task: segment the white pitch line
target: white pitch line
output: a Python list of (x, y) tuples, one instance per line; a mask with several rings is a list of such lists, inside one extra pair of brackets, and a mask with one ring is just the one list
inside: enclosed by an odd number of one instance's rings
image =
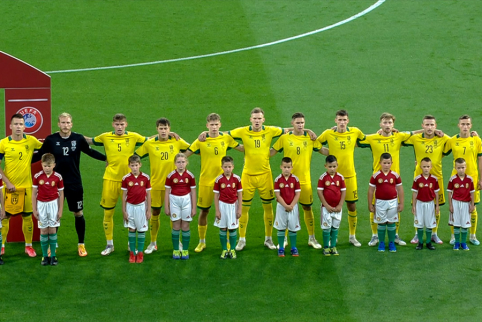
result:
[(282, 39), (262, 44), (241, 48), (225, 51), (208, 54), (187, 57), (163, 60), (148, 62), (130, 64), (109, 66), (76, 69), (72, 69), (51, 71), (46, 71), (47, 74), (66, 73), (90, 71), (125, 68), (151, 65), (168, 63), (191, 60), (223, 55), (256, 49), (262, 48), (310, 36), (342, 25), (352, 21), (372, 11), (384, 3), (387, 0), (378, 0), (377, 2), (364, 10), (346, 19), (325, 27), (305, 33), (287, 38)]

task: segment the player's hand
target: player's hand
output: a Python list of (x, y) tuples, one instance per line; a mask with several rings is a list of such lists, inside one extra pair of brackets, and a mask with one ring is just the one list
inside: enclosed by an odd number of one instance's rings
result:
[(16, 187), (11, 183), (6, 183), (6, 189), (10, 192), (14, 192), (16, 191)]
[(474, 130), (470, 132), (471, 136), (476, 137), (474, 136), (479, 136), (477, 132), (478, 131), (474, 131)]
[(1, 221), (4, 217), (5, 219), (5, 210), (2, 208), (0, 211), (0, 219)]
[(237, 211), (236, 216), (237, 219), (241, 218), (242, 214), (242, 211)]
[(170, 211), (169, 207), (165, 206), (165, 211), (164, 209), (166, 216), (170, 216)]
[(439, 213), (440, 211), (440, 207), (439, 206), (435, 206), (435, 214)]
[(471, 213), (475, 210), (475, 206), (473, 204), (469, 204), (469, 213)]
[(220, 220), (221, 219), (221, 215), (220, 211), (216, 211), (216, 215), (215, 215), (217, 220)]
[(478, 188), (477, 186), (478, 190), (482, 190), (482, 181), (479, 181), (478, 184)]
[(287, 212), (291, 212), (293, 209), (293, 207), (289, 205), (288, 204), (285, 208), (285, 209)]
[(434, 132), (436, 136), (441, 137), (445, 136), (444, 135), (444, 132), (442, 130), (436, 129)]
[(316, 133), (313, 131), (308, 129), (307, 132), (309, 134), (310, 138), (312, 141), (316, 141), (317, 137)]
[(193, 219), (195, 217), (197, 212), (196, 207), (194, 207), (193, 209), (192, 207), (191, 216)]
[(334, 207), (334, 212), (340, 212), (342, 209), (342, 205), (338, 205), (337, 207)]
[(59, 211), (57, 217), (57, 221), (59, 222), (62, 217), (62, 211)]
[(123, 218), (125, 222), (128, 222), (128, 215), (126, 211), (123, 211)]
[(177, 142), (178, 140), (179, 142), (180, 136), (175, 132), (169, 132), (169, 135), (175, 138)]
[(453, 206), (450, 202), (449, 209), (449, 210), (451, 217), (453, 214)]
[(201, 142), (205, 142), (207, 137), (207, 133), (208, 133), (207, 131), (203, 131), (198, 137), (198, 140)]
[(152, 210), (148, 209), (146, 211), (146, 219), (149, 220), (150, 220), (151, 216), (151, 211)]
[[(33, 211), (33, 215), (38, 221), (38, 211)], [(5, 213), (3, 209), (2, 210), (3, 215), (2, 213), (2, 220), (5, 216)]]
[(403, 211), (404, 205), (402, 204), (398, 204), (397, 210), (399, 213)]
[(373, 204), (370, 203), (368, 206), (368, 208), (369, 212), (375, 213), (373, 212), (375, 212), (375, 208)]

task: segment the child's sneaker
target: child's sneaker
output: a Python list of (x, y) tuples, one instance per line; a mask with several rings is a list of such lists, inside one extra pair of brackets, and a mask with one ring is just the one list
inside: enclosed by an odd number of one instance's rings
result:
[(138, 252), (136, 256), (136, 263), (142, 263), (143, 261), (143, 257), (144, 253), (142, 252)]
[(135, 263), (136, 261), (136, 254), (135, 256), (134, 252), (130, 251), (129, 262), (130, 263)]
[(298, 257), (299, 255), (298, 249), (295, 247), (291, 249), (291, 255), (295, 257)]
[[(418, 244), (415, 249), (418, 250), (422, 250), (423, 248), (423, 243), (419, 242), (418, 243)], [(418, 241), (418, 238), (417, 239)]]
[(46, 266), (50, 264), (50, 257), (42, 257), (41, 264), (42, 266)]
[(426, 245), (427, 249), (431, 250), (435, 250), (436, 249), (434, 245), (430, 242), (428, 243), (426, 243)]
[(223, 250), (221, 255), (220, 258), (222, 259), (226, 259), (228, 255), (228, 251), (227, 250)]
[(4, 262), (1, 256), (0, 257), (0, 265), (3, 265), (4, 263)]
[(407, 245), (406, 244), (406, 242), (401, 239), (398, 234), (395, 237), (395, 243), (401, 246)]
[(182, 260), (186, 260), (189, 259), (189, 251), (187, 250), (182, 250), (181, 253), (181, 258)]
[(443, 244), (443, 241), (437, 236), (439, 235), (433, 234), (431, 238), (431, 242), (432, 241), (437, 244)]
[(157, 251), (158, 247), (157, 249), (157, 244), (153, 245), (154, 244), (149, 244), (145, 251), (143, 252), (146, 254), (150, 254), (155, 251)]
[(181, 258), (181, 252), (178, 250), (174, 250), (173, 253), (173, 259), (177, 260)]
[(419, 244), (418, 234), (416, 233), (415, 235), (410, 242), (412, 244)]
[(285, 257), (285, 250), (283, 249), (278, 249), (278, 257)]
[(460, 248), (460, 243), (458, 242), (454, 242), (454, 246), (453, 249), (454, 251), (458, 251)]
[(232, 248), (229, 252), (229, 255), (231, 259), (236, 259), (237, 257), (236, 251), (233, 249)]
[(467, 244), (465, 243), (461, 243), (460, 246), (462, 250), (469, 251), (469, 248)]
[(378, 236), (374, 235), (374, 237), (373, 235), (370, 241), (369, 240), (368, 246), (371, 246), (372, 247), (377, 245), (379, 241)]
[(330, 254), (336, 256), (340, 255), (339, 254), (337, 251), (336, 247), (332, 247), (330, 250)]
[(326, 256), (331, 256), (330, 249), (328, 248), (324, 248), (323, 251), (323, 255)]
[[(385, 242), (381, 241), (379, 242), (378, 251), (381, 252), (385, 252)], [(378, 238), (377, 239), (378, 241)]]
[(57, 266), (58, 264), (58, 260), (56, 256), (52, 257), (50, 262), (51, 266)]
[(396, 252), (396, 247), (394, 242), (389, 242), (389, 252)]

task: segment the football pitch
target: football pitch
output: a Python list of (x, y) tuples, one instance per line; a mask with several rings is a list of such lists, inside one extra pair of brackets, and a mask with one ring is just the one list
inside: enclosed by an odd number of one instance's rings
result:
[[(73, 130), (91, 137), (111, 130), (112, 115), (124, 112), (128, 121), (128, 129), (148, 136), (156, 134), (155, 119), (165, 116), (171, 121), (171, 129), (192, 143), (205, 128), (207, 114), (214, 112), (221, 114), (223, 131), (249, 124), (250, 111), (257, 106), (264, 108), (267, 125), (289, 127), (292, 113), (304, 112), (307, 126), (318, 134), (334, 125), (335, 111), (348, 109), (351, 126), (359, 127), (366, 135), (378, 131), (380, 114), (387, 111), (397, 116), (395, 127), (400, 130), (420, 130), (423, 115), (434, 114), (439, 128), (449, 135), (458, 134), (458, 117), (466, 113), (472, 117), (473, 129), (481, 133), (482, 43), (482, 7), (477, 0), (276, 0), (56, 1), (0, 1), (1, 18), (0, 49), (50, 74), (52, 81), (53, 132), (57, 130), (55, 117), (63, 111), (73, 115)], [(482, 317), (478, 295), (481, 288), (482, 246), (471, 246), (469, 252), (454, 252), (449, 244), (448, 207), (443, 205), (439, 233), (444, 242), (436, 251), (416, 251), (409, 242), (414, 233), (410, 202), (414, 162), (413, 148), (401, 148), (401, 172), (405, 193), (405, 209), (401, 215), (400, 236), (409, 243), (394, 253), (379, 253), (367, 244), (371, 236), (366, 196), (373, 161), (369, 149), (355, 149), (359, 197), (357, 238), (363, 244), (359, 249), (349, 245), (346, 205), (337, 246), (340, 256), (323, 257), (322, 252), (308, 246), (305, 224), (298, 235), (299, 257), (278, 258), (276, 252), (264, 247), (264, 224), (261, 204), (256, 196), (250, 214), (246, 247), (235, 260), (219, 260), (221, 248), (212, 210), (208, 218), (207, 249), (198, 254), (193, 251), (198, 241), (197, 217), (191, 225), (190, 260), (173, 261), (169, 219), (162, 212), (157, 252), (146, 256), (143, 265), (128, 264), (127, 232), (123, 227), (120, 203), (116, 208), (114, 237), (115, 252), (106, 258), (99, 254), (106, 247), (100, 202), (104, 164), (83, 155), (81, 166), (84, 188), (87, 257), (79, 258), (73, 216), (65, 206), (59, 234), (58, 267), (41, 267), (39, 258), (28, 258), (21, 243), (6, 244), (5, 265), (0, 267), (0, 321), (39, 321), (47, 318), (62, 321), (417, 321), (476, 321)], [(311, 166), (313, 187), (324, 170), (324, 157), (316, 153)], [(320, 204), (315, 191), (314, 206), (317, 238), (321, 243)], [(244, 156), (233, 149), (227, 153), (235, 158), (235, 173), (241, 174)], [(443, 158), (445, 185), (451, 173), (453, 155)], [(199, 178), (200, 157), (193, 155), (188, 168)], [(279, 175), (280, 154), (270, 160), (274, 176)], [(142, 170), (149, 172), (149, 161), (144, 159)], [(40, 253), (39, 242), (33, 246)]]

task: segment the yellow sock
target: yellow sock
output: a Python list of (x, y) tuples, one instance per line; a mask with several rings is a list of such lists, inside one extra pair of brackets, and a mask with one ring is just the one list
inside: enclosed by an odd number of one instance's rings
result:
[(471, 235), (475, 235), (476, 234), (478, 218), (477, 214), (477, 210), (475, 207), (474, 210), (471, 214), (471, 226), (469, 230)]
[(274, 217), (273, 212), (272, 204), (271, 202), (269, 203), (264, 203), (262, 204), (264, 211), (265, 234), (265, 236), (270, 237), (272, 236), (273, 222)]
[(435, 214), (436, 222), (436, 227), (432, 229), (432, 233), (435, 234), (437, 234), (439, 224), (440, 220), (440, 210), (439, 212)]
[(303, 210), (304, 214), (304, 219), (307, 229), (309, 236), (313, 236), (314, 234), (315, 229), (314, 226), (314, 215), (312, 209), (308, 210)]
[(160, 224), (160, 216), (158, 215), (156, 216), (152, 215), (150, 221), (150, 231), (151, 243), (155, 243), (157, 240)]
[(454, 227), (452, 226), (450, 226), (452, 237), (454, 234)]
[(398, 219), (399, 219), (397, 223), (396, 221), (396, 235), (400, 234), (399, 233), (399, 230), (401, 218), (400, 218), (401, 216), (400, 215), (402, 214), (398, 213)]
[(32, 215), (27, 215), (29, 216), (22, 216), (22, 229), (24, 236), (26, 245), (27, 244), (32, 244), (33, 234), (33, 224)]
[(243, 205), (242, 208), (242, 214), (239, 220), (239, 234), (240, 238), (245, 238), (246, 236), (247, 227), (249, 218), (249, 213), (250, 205)]
[(104, 209), (104, 217), (103, 221), (105, 236), (106, 236), (106, 240), (113, 240), (113, 230), (114, 226), (113, 219), (115, 209)]
[(9, 222), (10, 218), (4, 218), (2, 221), (2, 227), (1, 231), (3, 239), (2, 242), (3, 246), (6, 243), (7, 237), (9, 230)]
[(371, 227), (372, 235), (378, 235), (378, 224), (374, 223), (374, 213), (370, 212), (370, 223)]
[(206, 237), (207, 225), (205, 226), (198, 225), (198, 227), (199, 239), (204, 240), (205, 240)]
[(356, 232), (357, 222), (357, 212), (356, 210), (354, 211), (348, 211), (348, 215), (349, 231), (349, 235), (351, 236), (355, 236)]

